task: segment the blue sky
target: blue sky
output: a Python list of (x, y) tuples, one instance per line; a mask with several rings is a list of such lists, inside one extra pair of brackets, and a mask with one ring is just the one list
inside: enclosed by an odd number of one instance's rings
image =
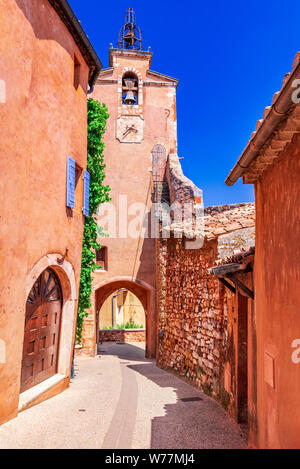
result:
[(231, 188), (224, 184), (225, 179), (247, 143), (258, 119), (262, 117), (264, 108), (271, 103), (273, 94), (281, 88), (284, 75), (291, 70), (294, 57), (300, 47), (299, 32), (300, 2), (294, 1), (279, 1), (253, 0), (246, 2), (229, 0), (179, 2), (175, 0), (143, 2), (114, 0), (110, 2), (69, 0), (70, 4), (81, 22), (104, 66), (108, 67), (108, 52), (110, 43), (116, 44), (119, 30), (124, 23), (125, 10), (129, 7), (135, 8), (138, 25), (142, 28), (144, 50), (151, 46), (153, 54), (152, 69), (180, 79), (177, 96), (179, 156), (184, 157), (181, 161), (185, 175), (204, 190), (204, 204), (209, 205), (254, 201), (253, 186), (245, 185), (240, 181)]

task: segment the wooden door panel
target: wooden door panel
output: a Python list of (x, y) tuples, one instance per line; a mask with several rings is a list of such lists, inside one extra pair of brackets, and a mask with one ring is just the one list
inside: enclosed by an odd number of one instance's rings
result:
[(29, 348), (33, 348), (28, 345), (31, 344), (33, 342), (35, 346), (34, 349), (35, 353), (38, 349), (37, 350), (38, 344), (38, 330), (34, 330), (34, 331), (25, 332), (24, 336), (23, 355), (25, 355), (28, 353), (32, 353), (33, 351), (34, 350), (29, 351)]
[(58, 279), (55, 274), (51, 269), (47, 269), (41, 275), (34, 285), (27, 299), (23, 353), (21, 382), (21, 392), (43, 381), (56, 373), (60, 327), (62, 297), (60, 285)]
[(22, 389), (21, 387), (22, 392), (28, 389), (34, 385), (34, 365), (32, 362), (31, 364), (25, 365), (23, 363), (22, 370), (22, 377), (21, 375)]

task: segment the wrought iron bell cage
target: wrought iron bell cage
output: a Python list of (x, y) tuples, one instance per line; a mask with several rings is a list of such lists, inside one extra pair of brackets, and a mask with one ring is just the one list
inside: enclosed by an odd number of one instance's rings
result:
[(136, 24), (136, 16), (134, 10), (130, 8), (126, 10), (125, 19), (125, 24), (121, 29), (119, 33), (119, 39), (117, 45), (118, 49), (137, 50), (142, 50), (142, 34), (140, 28)]

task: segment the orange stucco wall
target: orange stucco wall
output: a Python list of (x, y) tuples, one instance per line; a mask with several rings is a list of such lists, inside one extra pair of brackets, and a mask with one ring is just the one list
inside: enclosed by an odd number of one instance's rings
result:
[[(86, 167), (87, 114), (86, 109), (86, 93), (89, 70), (71, 35), (47, 0), (0, 0), (0, 79), (6, 83), (6, 101), (0, 104), (0, 145), (1, 149), (0, 174), (1, 187), (0, 201), (0, 337), (6, 348), (6, 363), (0, 363), (0, 423), (15, 415), (18, 408), (25, 314), (26, 282), (33, 267), (41, 258), (49, 253), (59, 253), (63, 256), (68, 248), (67, 260), (73, 265), (77, 290), (80, 272), (83, 219), (79, 195), (77, 199), (77, 206), (72, 216), (66, 212), (66, 175), (67, 155), (72, 156), (82, 169)], [(81, 64), (81, 80), (78, 90), (73, 87), (74, 53)]]
[[(152, 160), (152, 150), (156, 144), (162, 144), (166, 149), (166, 154), (176, 152), (177, 146), (176, 111), (176, 83), (164, 77), (154, 76), (149, 74), (151, 55), (146, 53), (142, 54), (130, 52), (110, 51), (110, 62), (111, 68), (102, 72), (95, 87), (92, 97), (107, 105), (110, 116), (107, 123), (107, 130), (104, 138), (105, 146), (106, 182), (111, 188), (112, 203), (116, 210), (116, 234), (105, 225), (103, 230), (109, 233), (109, 238), (99, 239), (100, 243), (108, 248), (108, 270), (95, 273), (94, 286), (109, 282), (114, 278), (128, 278), (137, 283), (142, 282), (151, 288), (155, 288), (156, 267), (155, 260), (155, 239), (146, 238), (143, 231), (135, 238), (129, 235), (130, 224), (136, 215), (135, 211), (131, 212), (130, 208), (134, 203), (145, 204), (147, 208), (145, 215), (150, 211), (152, 184), (151, 180)], [(117, 121), (122, 113), (121, 105), (120, 84), (119, 80), (123, 75), (126, 67), (131, 67), (134, 73), (139, 74), (142, 102), (139, 102), (143, 118), (143, 137), (141, 143), (133, 143), (121, 142), (116, 138), (117, 128)], [(156, 324), (154, 290), (152, 294), (151, 305), (146, 309), (147, 325), (147, 351), (150, 356), (155, 356)], [(128, 232), (124, 226), (119, 231), (119, 221), (123, 219), (120, 215), (119, 204), (125, 203), (123, 198), (121, 203), (119, 197), (127, 196), (128, 218)], [(86, 320), (86, 325), (95, 324), (95, 316), (92, 312), (90, 322)], [(96, 340), (95, 326), (93, 326), (93, 336)], [(95, 303), (95, 309), (100, 308)]]
[[(300, 235), (299, 218), (300, 214), (299, 195), (300, 165), (300, 141), (299, 136), (294, 142), (287, 146), (281, 158), (269, 168), (256, 185), (256, 214), (257, 218), (255, 268), (255, 310), (257, 333), (257, 444), (258, 448), (300, 448), (300, 363), (292, 363), (292, 353), (297, 351), (292, 346), (293, 341), (300, 338), (300, 308), (299, 293), (300, 289), (299, 266), (299, 243)], [(272, 362), (275, 375), (272, 378)], [(271, 384), (274, 377), (274, 385)]]

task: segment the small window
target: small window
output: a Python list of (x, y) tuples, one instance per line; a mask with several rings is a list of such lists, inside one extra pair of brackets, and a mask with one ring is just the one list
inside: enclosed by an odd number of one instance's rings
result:
[(108, 270), (107, 254), (107, 247), (102, 247), (101, 249), (96, 251), (96, 264), (98, 265), (98, 269), (107, 271)]
[(74, 88), (77, 90), (79, 86), (80, 82), (80, 77), (81, 67), (79, 62), (76, 56), (74, 56)]
[(82, 168), (76, 163), (75, 168), (75, 189), (76, 189), (80, 176), (82, 172)]
[(138, 81), (137, 77), (133, 74), (132, 73), (128, 73), (123, 76), (122, 83), (122, 104), (127, 105), (138, 105)]

